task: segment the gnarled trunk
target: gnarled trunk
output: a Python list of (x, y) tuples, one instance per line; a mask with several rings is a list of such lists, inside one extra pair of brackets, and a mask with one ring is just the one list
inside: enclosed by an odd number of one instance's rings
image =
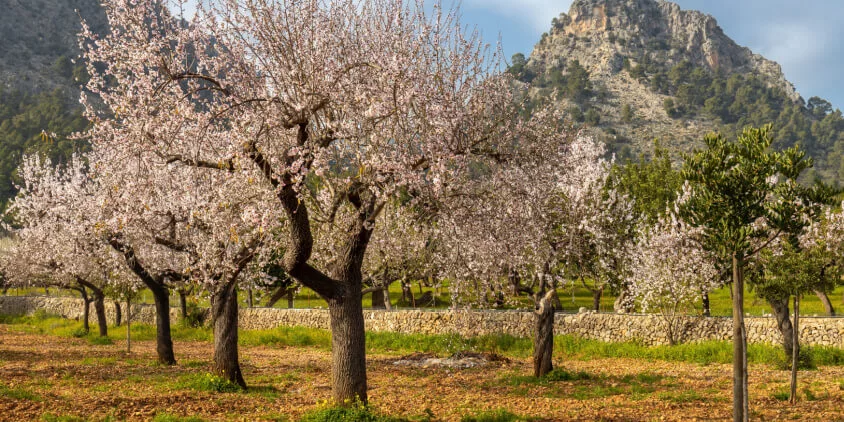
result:
[(600, 307), (602, 295), (604, 289), (605, 288), (602, 287), (592, 290), (593, 298), (593, 308), (596, 312), (600, 311)]
[(538, 308), (535, 312), (536, 320), (534, 334), (534, 350), (533, 354), (534, 376), (539, 377), (543, 376), (552, 371), (553, 367), (552, 361), (553, 347), (554, 309), (553, 302), (554, 290), (549, 290), (540, 300), (538, 304)]
[(767, 299), (770, 305), (777, 322), (777, 327), (782, 335), (782, 343), (786, 356), (791, 356), (793, 348), (792, 335), (793, 337), (793, 326), (790, 317), (788, 298), (783, 299)]
[(630, 297), (629, 288), (625, 283), (621, 287), (619, 294), (613, 306), (615, 313), (630, 313), (634, 311), (633, 302)]
[(167, 288), (160, 287), (150, 288), (153, 294), (156, 311), (156, 347), (159, 363), (166, 365), (175, 365), (176, 361), (174, 356), (170, 325), (170, 311), (169, 292)]
[(333, 395), (336, 402), (342, 405), (357, 401), (365, 403), (367, 399), (367, 389), (365, 347), (365, 332), (362, 302), (359, 284), (357, 288), (351, 287), (351, 291), (344, 297), (328, 302), (332, 340), (332, 369)]
[(818, 290), (814, 290), (815, 294), (820, 300), (824, 307), (825, 311), (828, 316), (835, 316), (835, 311), (831, 301), (828, 296), (825, 292)]
[(238, 345), (238, 314), (237, 289), (233, 286), (212, 295), (211, 301), (214, 332), (214, 370), (217, 375), (246, 389), (246, 384), (239, 364)]
[(384, 290), (379, 288), (372, 291), (371, 296), (371, 304), (372, 308), (377, 309), (385, 309), (384, 298), (385, 294)]
[(92, 289), (93, 294), (94, 298), (94, 306), (98, 324), (99, 334), (102, 337), (108, 337), (108, 330), (107, 321), (104, 302), (105, 298), (102, 290), (98, 289)]
[(743, 271), (744, 263), (743, 259), (734, 255), (732, 259), (733, 281), (733, 344), (734, 348), (733, 361), (733, 392), (734, 396), (733, 411), (734, 422), (747, 422), (749, 417), (747, 367), (746, 332), (744, 320), (744, 284)]

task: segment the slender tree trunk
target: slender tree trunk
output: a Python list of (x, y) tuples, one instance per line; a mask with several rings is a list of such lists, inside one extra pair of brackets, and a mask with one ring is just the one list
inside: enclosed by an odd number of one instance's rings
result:
[(386, 286), (384, 290), (383, 298), (384, 308), (387, 310), (392, 310), (392, 306), (389, 291), (389, 285)]
[(744, 319), (744, 285), (743, 270), (744, 265), (743, 258), (733, 255), (732, 261), (733, 271), (733, 323), (734, 327), (733, 341), (734, 345), (733, 364), (733, 392), (734, 396), (733, 411), (734, 422), (747, 422), (749, 417), (749, 410), (747, 384), (747, 365), (746, 334)]
[(371, 292), (371, 300), (372, 308), (377, 309), (381, 309), (385, 308), (384, 301), (384, 290), (380, 289), (377, 289)]
[(187, 312), (186, 292), (178, 288), (179, 304), (181, 321), (186, 323), (187, 319), (188, 311)]
[(622, 286), (620, 290), (619, 295), (614, 303), (613, 309), (617, 313), (630, 313), (634, 311), (633, 302), (630, 298), (629, 286), (625, 282)]
[(119, 327), (122, 323), (122, 311), (120, 302), (116, 300), (114, 301), (115, 317), (115, 327)]
[(596, 312), (600, 311), (600, 307), (602, 295), (604, 288), (602, 287), (592, 291), (593, 295), (593, 308)]
[(797, 374), (799, 363), (799, 295), (794, 295), (794, 329), (792, 335), (792, 365), (791, 372), (790, 395), (790, 403), (794, 404), (797, 400)]
[(90, 299), (84, 286), (80, 288), (80, 293), (83, 300), (83, 315), (82, 319), (83, 325), (83, 330), (85, 334), (89, 333), (90, 329), (89, 324), (89, 315), (91, 299)]
[(703, 316), (708, 317), (712, 316), (711, 315), (711, 311), (710, 300), (708, 292), (703, 292), (702, 295), (702, 312)]
[(358, 288), (350, 287), (351, 291), (344, 298), (328, 301), (332, 339), (332, 369), (333, 395), (337, 404), (346, 405), (358, 401), (365, 403), (367, 399), (367, 389), (365, 347), (365, 330), (360, 289), (357, 283)]
[(246, 384), (239, 364), (238, 347), (238, 313), (237, 290), (234, 285), (212, 296), (212, 312), (214, 332), (214, 370), (217, 375), (246, 389)]
[(174, 356), (170, 325), (170, 306), (168, 289), (161, 287), (151, 288), (153, 295), (156, 311), (156, 339), (157, 343), (156, 347), (158, 356), (159, 363), (166, 365), (175, 365), (176, 361)]
[(267, 301), (265, 305), (267, 307), (273, 307), (280, 300), (286, 296), (288, 303), (288, 308), (292, 308), (293, 295), (294, 289), (291, 287), (279, 287), (271, 294)]
[(553, 336), (554, 320), (554, 314), (553, 297), (555, 292), (552, 288), (540, 300), (538, 304), (538, 308), (535, 313), (536, 319), (534, 334), (534, 350), (533, 355), (534, 377), (542, 377), (553, 370), (552, 358), (554, 340)]
[(128, 295), (126, 298), (126, 315), (127, 349), (127, 354), (131, 354), (131, 319), (132, 315), (131, 306), (131, 299)]
[(99, 336), (102, 337), (108, 337), (108, 328), (104, 301), (105, 299), (103, 291), (99, 289), (91, 289), (94, 297), (94, 306), (98, 324)]
[(793, 344), (792, 338), (793, 336), (793, 326), (790, 317), (788, 298), (783, 299), (773, 300), (769, 299), (768, 301), (771, 306), (772, 310), (777, 322), (777, 326), (782, 336), (782, 342), (786, 356), (792, 356)]
[(248, 303), (248, 307), (251, 308), (255, 306), (253, 306), (254, 302), (253, 291), (251, 288), (246, 290), (248, 295), (247, 299)]
[(814, 290), (815, 294), (820, 300), (824, 307), (825, 311), (828, 316), (835, 316), (835, 311), (832, 303), (828, 296), (825, 292), (818, 290)]

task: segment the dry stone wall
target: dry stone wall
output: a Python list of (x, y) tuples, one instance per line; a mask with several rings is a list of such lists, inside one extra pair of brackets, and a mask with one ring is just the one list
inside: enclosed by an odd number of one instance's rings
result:
[[(410, 334), (456, 334), (468, 337), (497, 334), (507, 334), (518, 337), (530, 337), (533, 326), (533, 313), (520, 311), (489, 311), (399, 310), (395, 311), (365, 310), (364, 315), (367, 330), (396, 332)], [(582, 312), (577, 314), (557, 314), (555, 321), (555, 333), (576, 335), (581, 337), (611, 342), (636, 341), (651, 345), (668, 343), (662, 319), (653, 315), (628, 315)], [(329, 318), (327, 310), (317, 309), (242, 308), (239, 312), (239, 324), (242, 329), (269, 329), (281, 326), (300, 326), (324, 329), (329, 329)], [(11, 315), (31, 314), (39, 309), (70, 319), (79, 319), (82, 315), (82, 300), (74, 298), (34, 297), (0, 297), (0, 314)], [(800, 324), (802, 344), (819, 345), (844, 348), (844, 318), (803, 317)], [(732, 318), (688, 318), (685, 341), (728, 340), (732, 338)], [(782, 340), (773, 317), (746, 317), (748, 339), (749, 343), (778, 343)], [(133, 310), (133, 321), (151, 324), (155, 322), (154, 308), (150, 305), (134, 305)], [(114, 304), (107, 303), (106, 308), (109, 321), (114, 321)], [(170, 316), (176, 322), (179, 317), (179, 311), (173, 308)]]

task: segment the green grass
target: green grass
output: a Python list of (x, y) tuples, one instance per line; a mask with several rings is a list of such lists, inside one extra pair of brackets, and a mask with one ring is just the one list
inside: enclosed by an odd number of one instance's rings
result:
[(85, 419), (81, 417), (70, 415), (55, 415), (50, 413), (46, 413), (42, 415), (41, 420), (45, 422), (85, 422)]
[(496, 410), (486, 411), (471, 415), (465, 415), (461, 418), (461, 422), (511, 422), (532, 421), (537, 419), (535, 418), (529, 418), (517, 415), (504, 409), (498, 409)]
[[(710, 341), (669, 346), (646, 346), (636, 342), (610, 343), (568, 335), (555, 336), (555, 355), (564, 359), (627, 358), (697, 363), (703, 365), (720, 363), (727, 364), (732, 362), (732, 344), (727, 341)], [(406, 353), (421, 352), (448, 355), (461, 351), (489, 352), (522, 359), (532, 355), (532, 340), (504, 335), (491, 335), (467, 338), (456, 335), (438, 335), (404, 334), (389, 332), (366, 332), (367, 351), (377, 353)], [(327, 351), (331, 346), (330, 332), (326, 330), (301, 327), (278, 327), (266, 330), (242, 330), (239, 335), (241, 345), (260, 345), (272, 347), (312, 347)], [(68, 320), (38, 312), (33, 315), (16, 317), (0, 316), (0, 323), (15, 325), (14, 329), (30, 333), (72, 337), (81, 326), (80, 322)], [(748, 349), (748, 363), (765, 364), (781, 367), (786, 360), (781, 347), (767, 344), (749, 344)], [(807, 361), (817, 366), (844, 366), (844, 349), (817, 346), (803, 348), (807, 356)], [(211, 341), (213, 336), (209, 327), (192, 328), (174, 324), (171, 329), (173, 339), (181, 341)], [(108, 339), (99, 338), (93, 331), (84, 337), (95, 344), (106, 344), (125, 341), (126, 331), (125, 325), (110, 330)], [(155, 340), (155, 327), (143, 324), (132, 324), (132, 340)], [(202, 366), (200, 362), (185, 362), (186, 365)]]
[(33, 393), (28, 390), (22, 388), (12, 387), (7, 386), (3, 384), (0, 384), (0, 397), (3, 397), (15, 400), (42, 401), (41, 397)]
[(404, 422), (409, 421), (408, 419), (392, 417), (380, 414), (368, 407), (356, 405), (351, 407), (334, 407), (319, 409), (305, 414), (300, 420), (302, 422)]
[(666, 401), (674, 403), (684, 403), (696, 401), (700, 401), (704, 399), (699, 393), (693, 390), (685, 390), (683, 391), (669, 391), (661, 392), (656, 396), (661, 400)]
[(202, 374), (188, 374), (181, 377), (175, 384), (176, 388), (219, 393), (237, 393), (245, 391), (237, 384), (229, 381), (223, 378), (210, 373)]
[(166, 413), (157, 413), (152, 420), (154, 422), (203, 422), (204, 420), (200, 418), (196, 417), (184, 417), (173, 415)]

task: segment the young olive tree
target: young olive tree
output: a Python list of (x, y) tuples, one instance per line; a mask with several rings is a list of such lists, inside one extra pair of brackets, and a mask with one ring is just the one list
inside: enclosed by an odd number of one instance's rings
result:
[[(91, 78), (86, 87), (96, 99), (84, 99), (88, 118), (94, 123), (89, 135), (93, 143), (129, 159), (138, 156), (143, 167), (159, 166), (177, 173), (186, 169), (217, 171), (221, 178), (241, 179), (238, 185), (258, 196), (270, 192), (276, 202), (271, 206), (285, 216), (287, 237), (281, 262), (284, 272), (328, 301), (332, 335), (332, 373), (334, 398), (340, 404), (367, 399), (362, 294), (362, 265), (376, 222), (388, 203), (402, 191), (414, 198), (437, 195), (473, 162), (497, 156), (507, 149), (519, 130), (511, 77), (497, 74), (499, 58), (474, 34), (465, 34), (455, 10), (444, 11), (437, 3), (430, 15), (422, 2), (391, 0), (303, 0), (228, 0), (200, 3), (189, 22), (170, 15), (162, 0), (107, 0), (104, 5), (112, 32), (100, 39), (85, 28), (81, 42)], [(318, 239), (340, 245), (331, 259), (315, 259), (314, 253), (323, 249), (315, 244), (313, 210), (305, 199), (308, 182), (317, 179), (329, 180), (335, 188), (334, 201), (353, 210), (344, 230), (335, 239)]]
[(749, 259), (796, 225), (803, 224), (806, 207), (816, 206), (817, 190), (801, 186), (797, 181), (802, 172), (813, 164), (797, 146), (780, 152), (770, 150), (772, 140), (769, 126), (762, 128), (746, 128), (734, 143), (716, 134), (709, 134), (704, 139), (706, 148), (685, 157), (682, 175), (686, 181), (684, 198), (680, 205), (681, 216), (691, 225), (702, 229), (704, 246), (718, 255), (719, 259), (730, 262), (732, 267), (733, 331), (734, 350), (733, 359), (733, 415), (735, 422), (748, 420), (746, 331), (744, 321), (744, 275)]

